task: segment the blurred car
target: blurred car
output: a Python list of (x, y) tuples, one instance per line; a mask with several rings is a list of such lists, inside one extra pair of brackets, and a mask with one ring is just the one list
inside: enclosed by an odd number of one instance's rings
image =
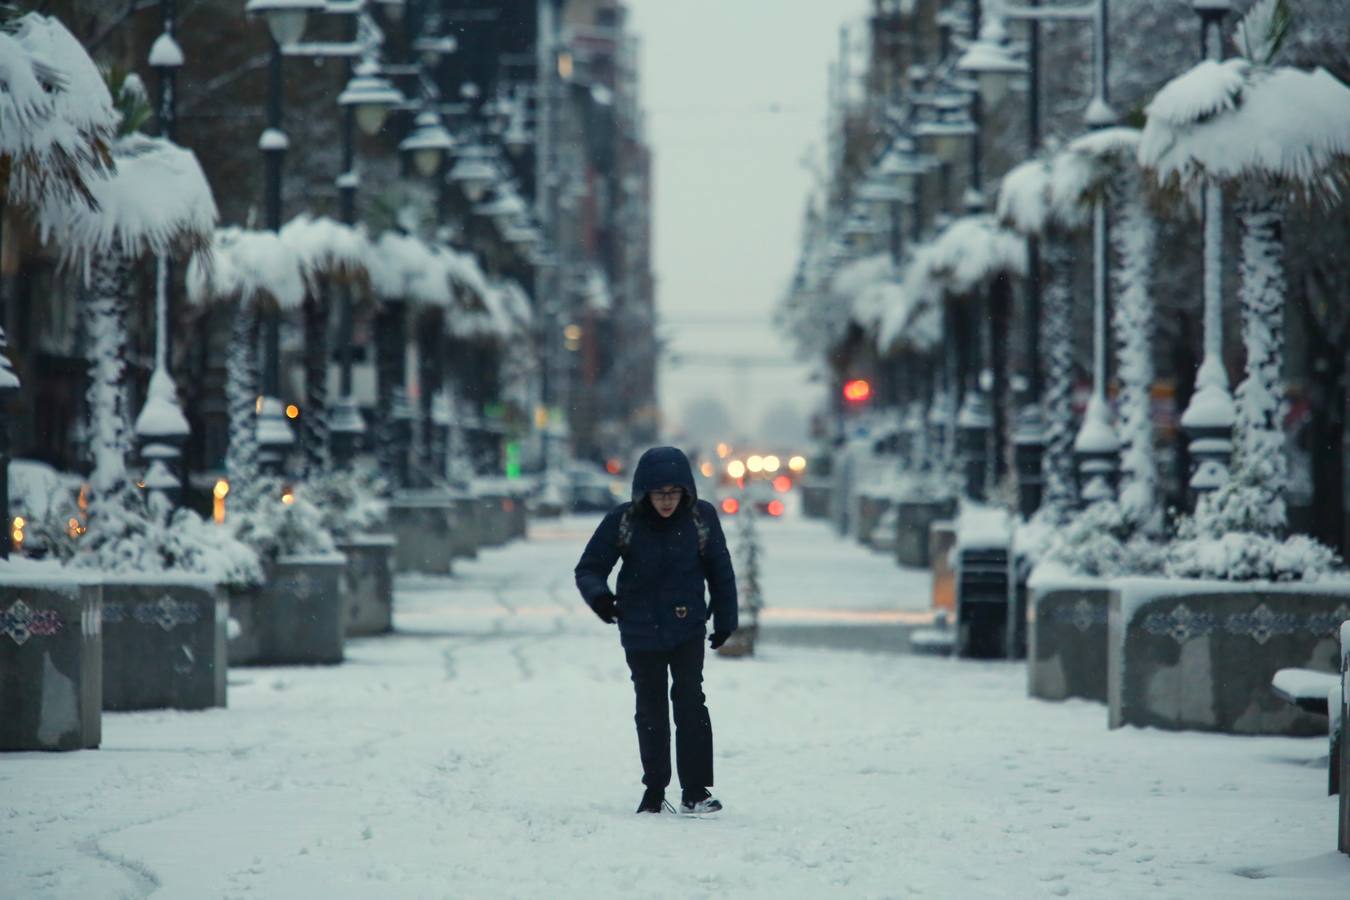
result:
[(607, 512), (624, 499), (626, 492), (624, 484), (600, 467), (582, 463), (575, 463), (566, 470), (572, 512)]

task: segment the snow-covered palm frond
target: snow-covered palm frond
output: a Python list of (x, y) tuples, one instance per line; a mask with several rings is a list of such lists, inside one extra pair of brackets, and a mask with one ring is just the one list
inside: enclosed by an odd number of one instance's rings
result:
[(51, 200), (96, 203), (87, 185), (112, 169), (111, 146), (117, 130), (117, 114), (100, 73), (84, 49), (58, 20), (30, 13), (0, 30), (0, 191), (10, 203), (40, 208)]
[(215, 230), (208, 259), (199, 253), (190, 263), (186, 275), (189, 299), (196, 304), (234, 300), (247, 305), (267, 301), (276, 302), (282, 309), (295, 309), (302, 305), (306, 293), (299, 258), (274, 232), (246, 230), (232, 226)]
[(375, 253), (370, 270), (372, 287), (379, 297), (391, 300), (400, 300), (432, 306), (447, 307), (452, 303), (448, 255), (414, 237), (388, 230), (375, 241)]
[(97, 209), (77, 199), (48, 203), (38, 211), (37, 224), (43, 239), (55, 244), (64, 260), (80, 268), (88, 277), (91, 261), (112, 251), (134, 259), (146, 253), (168, 254), (179, 248), (195, 253), (209, 247), (218, 215), (210, 187), (194, 153), (165, 140), (136, 134), (118, 140), (114, 146), (115, 171), (86, 183)]
[(940, 338), (940, 317), (936, 313), (941, 297), (941, 287), (933, 267), (933, 244), (924, 243), (912, 248), (902, 271), (894, 302), (885, 309), (878, 327), (878, 346), (886, 351), (902, 343), (921, 349), (931, 348)]
[(1269, 65), (1288, 35), (1293, 19), (1287, 0), (1258, 0), (1239, 21), (1234, 29), (1233, 40), (1239, 54), (1246, 59), (1259, 65)]
[[(1221, 63), (1205, 62), (1166, 85), (1149, 107), (1150, 115), (1140, 143), (1138, 159), (1165, 188), (1189, 190), (1207, 182), (1254, 181), (1327, 205), (1336, 202), (1350, 182), (1350, 88), (1323, 69), (1255, 68), (1240, 59)], [(1205, 118), (1185, 120), (1168, 115), (1155, 115), (1155, 107), (1169, 108), (1162, 100), (1179, 89), (1184, 94), (1188, 83), (1210, 81), (1218, 66), (1241, 77), (1231, 103)]]
[(1025, 275), (1027, 268), (1026, 243), (1021, 236), (1001, 226), (992, 214), (966, 215), (952, 222), (933, 243), (930, 271), (939, 275), (948, 291), (957, 294), (967, 293), (1003, 274)]
[(455, 293), (455, 306), (460, 311), (469, 312), (486, 310), (486, 296), (492, 290), (476, 256), (471, 253), (457, 251), (452, 248), (442, 248), (441, 252), (444, 257), (449, 277), (458, 289)]
[(1052, 168), (1047, 159), (1033, 159), (1022, 163), (1010, 170), (1002, 179), (997, 198), (996, 214), (1001, 224), (1027, 235), (1038, 235), (1043, 233), (1050, 224), (1049, 190)]
[(294, 253), (306, 282), (312, 284), (316, 278), (336, 278), (343, 281), (364, 281), (368, 279), (373, 253), (371, 245), (363, 229), (339, 223), (327, 217), (314, 217), (302, 213), (283, 226), (279, 234), (282, 243)]
[[(1168, 82), (1145, 108), (1148, 126), (1163, 125), (1175, 129), (1180, 129), (1209, 119), (1238, 105), (1251, 65), (1246, 59), (1235, 58), (1223, 61), (1204, 60), (1185, 73)], [(1146, 127), (1144, 144), (1148, 145), (1148, 131)]]

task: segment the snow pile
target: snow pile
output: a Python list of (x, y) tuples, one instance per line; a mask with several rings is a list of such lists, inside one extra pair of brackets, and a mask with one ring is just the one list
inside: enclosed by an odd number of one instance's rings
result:
[(187, 436), (191, 431), (178, 402), (176, 388), (172, 379), (165, 369), (156, 367), (153, 371), (149, 381), (145, 403), (135, 422), (134, 430), (136, 434), (146, 438), (179, 438)]
[(275, 232), (247, 230), (231, 226), (215, 231), (208, 260), (196, 255), (190, 263), (186, 275), (190, 301), (200, 304), (210, 301), (232, 299), (246, 305), (272, 299), (284, 309), (298, 308), (304, 302), (305, 288), (299, 257)]
[(956, 538), (957, 546), (963, 549), (974, 548), (1007, 548), (1012, 538), (1012, 522), (1006, 510), (994, 507), (984, 506), (970, 502), (962, 502), (956, 522)]
[(280, 240), (295, 256), (306, 282), (312, 284), (317, 277), (334, 276), (347, 280), (367, 278), (372, 261), (372, 247), (363, 229), (339, 223), (327, 217), (313, 217), (302, 213), (283, 226), (279, 234)]
[(1138, 152), (1139, 160), (1163, 186), (1188, 190), (1208, 181), (1255, 180), (1277, 184), (1332, 204), (1350, 182), (1350, 88), (1322, 68), (1306, 71), (1286, 67), (1266, 68), (1237, 57), (1221, 62), (1206, 60), (1164, 86), (1147, 108), (1148, 120)]
[(40, 210), (36, 220), (43, 239), (58, 242), (63, 257), (80, 265), (87, 279), (94, 259), (114, 252), (133, 259), (145, 252), (168, 256), (177, 245), (202, 246), (209, 242), (218, 214), (210, 188), (194, 154), (163, 139), (134, 134), (119, 139), (114, 146), (115, 171), (106, 177), (89, 180), (88, 187), (97, 209), (79, 200), (48, 204)]
[(89, 184), (111, 171), (110, 146), (117, 130), (117, 117), (111, 98), (98, 69), (80, 44), (58, 20), (33, 13), (21, 17), (6, 30), (0, 30), (0, 168), (9, 168), (6, 192), (10, 203), (36, 206), (40, 211), (47, 201), (90, 202)]

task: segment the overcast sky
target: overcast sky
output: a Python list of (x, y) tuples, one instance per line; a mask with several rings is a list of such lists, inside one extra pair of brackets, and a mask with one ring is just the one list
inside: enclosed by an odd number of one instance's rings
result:
[(661, 332), (671, 345), (660, 372), (660, 400), (670, 433), (677, 435), (693, 402), (706, 397), (721, 398), (748, 438), (756, 438), (766, 411), (788, 403), (800, 412), (801, 423), (819, 405), (822, 388), (808, 382), (806, 365), (731, 367), (730, 355), (793, 361), (796, 352), (770, 321), (796, 261), (801, 215), (813, 181), (802, 161), (808, 147), (823, 147), (830, 61), (838, 54), (840, 25), (850, 21), (855, 43), (869, 0), (629, 0), (635, 30), (640, 37), (642, 93), (655, 160), (655, 263)]

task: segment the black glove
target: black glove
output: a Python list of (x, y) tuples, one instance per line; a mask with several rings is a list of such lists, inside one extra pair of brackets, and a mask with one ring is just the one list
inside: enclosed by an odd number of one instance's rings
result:
[(613, 595), (608, 593), (593, 599), (587, 599), (587, 603), (599, 618), (606, 624), (614, 624), (619, 617), (619, 612), (616, 599)]
[(718, 631), (714, 630), (708, 637), (711, 650), (716, 650), (722, 646), (730, 636), (731, 632), (725, 631)]

